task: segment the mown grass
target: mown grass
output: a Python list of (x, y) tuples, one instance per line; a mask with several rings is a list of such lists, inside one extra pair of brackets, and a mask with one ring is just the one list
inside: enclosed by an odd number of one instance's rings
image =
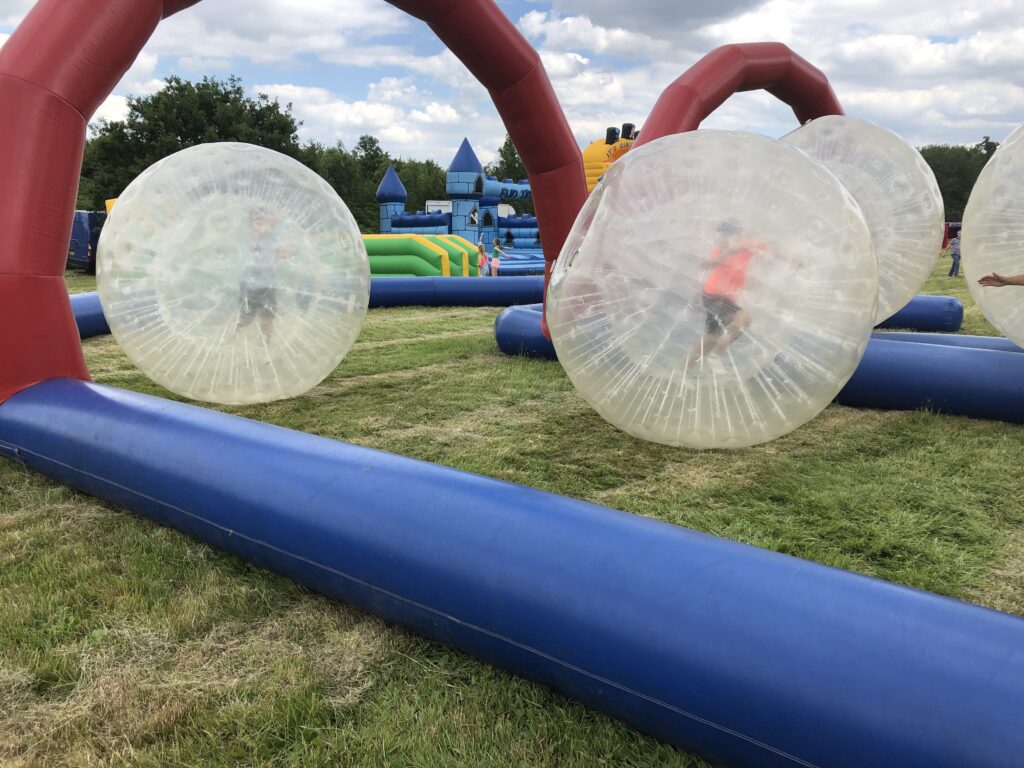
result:
[[(0, 462), (0, 765), (535, 766), (706, 766), (701, 762), (546, 690), (415, 636), (123, 511), (112, 509), (11, 464)], [(493, 309), (406, 309), (371, 312), (355, 350), (323, 384), (301, 399), (228, 411), (561, 493), (1016, 613), (1024, 612), (1024, 431), (1015, 426), (919, 413), (871, 412), (832, 406), (809, 425), (768, 445), (736, 452), (696, 452), (639, 442), (608, 426), (580, 400), (557, 364), (500, 356), (492, 340)], [(100, 382), (168, 396), (142, 377), (107, 336), (84, 344), (91, 369)], [(994, 333), (975, 313), (962, 280), (947, 280), (940, 265), (927, 289), (964, 299), (971, 333)]]

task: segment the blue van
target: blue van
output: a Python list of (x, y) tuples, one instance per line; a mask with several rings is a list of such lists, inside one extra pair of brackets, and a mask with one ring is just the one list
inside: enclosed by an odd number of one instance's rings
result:
[(89, 274), (95, 274), (96, 268), (96, 255), (99, 236), (106, 218), (106, 214), (102, 212), (76, 210), (73, 218), (71, 239), (68, 251), (67, 266), (83, 269)]

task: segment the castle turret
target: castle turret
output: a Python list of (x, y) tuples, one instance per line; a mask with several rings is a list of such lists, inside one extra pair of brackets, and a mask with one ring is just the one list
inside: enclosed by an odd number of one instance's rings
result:
[(484, 193), (484, 177), (483, 168), (468, 140), (465, 138), (448, 170), (446, 187), (448, 195), (452, 200), (452, 233), (463, 237), (474, 243), (479, 242), (480, 232), (480, 211), (479, 202)]
[(377, 200), (380, 205), (380, 234), (390, 234), (392, 230), (392, 218), (404, 214), (407, 197), (407, 192), (396, 172), (393, 165), (389, 166), (377, 190), (376, 195)]

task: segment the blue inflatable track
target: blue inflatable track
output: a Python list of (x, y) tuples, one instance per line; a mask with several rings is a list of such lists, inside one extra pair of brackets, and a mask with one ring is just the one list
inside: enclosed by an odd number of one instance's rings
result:
[[(371, 282), (370, 308), (409, 306), (508, 306), (542, 302), (544, 290), (544, 277), (532, 277), (469, 278), (451, 277), (373, 278)], [(110, 333), (97, 292), (71, 295), (71, 304), (82, 339)]]
[[(929, 410), (935, 412), (1024, 424), (1024, 358), (1019, 349), (1008, 351), (1000, 349), (967, 347), (940, 342), (935, 343), (888, 339), (875, 337), (869, 343), (863, 359), (852, 377), (836, 398), (838, 403), (857, 407), (899, 410)], [(982, 344), (1008, 342), (998, 339), (986, 340)]]
[(109, 334), (110, 330), (104, 315), (97, 292), (70, 295), (70, 301), (81, 339), (91, 338), (95, 336)]
[(873, 339), (885, 341), (902, 341), (916, 343), (984, 349), (1009, 352), (1020, 352), (1024, 351), (1008, 339), (1000, 337), (980, 336), (961, 334), (920, 333), (876, 332), (871, 335)]
[(112, 502), (521, 675), (538, 681), (685, 749), (730, 766), (1018, 768), (1024, 751), (1024, 620), (1015, 617), (555, 495), (179, 403), (72, 380), (51, 380), (23, 391), (0, 407), (0, 453), (76, 488)]
[(372, 278), (369, 307), (425, 306), (507, 306), (543, 302), (544, 278), (540, 277), (501, 277), (497, 278), (459, 277)]
[[(1024, 424), (1024, 355), (1017, 354), (1023, 351), (1007, 339), (948, 334), (910, 333), (874, 333), (857, 371), (836, 398), (840, 404), (876, 409), (923, 410)], [(498, 346), (505, 354), (557, 359), (555, 347), (540, 331), (541, 304), (507, 308), (495, 320), (495, 334)]]
[(963, 304), (957, 299), (950, 297), (921, 295), (913, 298), (905, 307), (876, 327), (886, 329), (907, 329), (923, 332), (952, 333), (961, 330), (964, 312)]

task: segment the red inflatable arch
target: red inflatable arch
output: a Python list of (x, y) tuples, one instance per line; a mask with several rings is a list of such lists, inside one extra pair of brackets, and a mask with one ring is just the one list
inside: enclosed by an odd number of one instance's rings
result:
[[(195, 4), (195, 0), (40, 0), (0, 51), (0, 111), (6, 118), (0, 126), (0, 186), (5, 201), (0, 209), (0, 402), (33, 383), (55, 377), (89, 378), (63, 280), (63, 274), (88, 119), (122, 77), (162, 18)], [(544, 221), (543, 245), (552, 259), (558, 253), (587, 194), (580, 152), (537, 54), (492, 0), (391, 0), (395, 6), (427, 22), (489, 91), (529, 170), (539, 217)], [(544, 126), (544, 141), (533, 140), (536, 125)]]
[(732, 95), (738, 92), (764, 89), (792, 107), (800, 124), (821, 116), (845, 114), (824, 74), (782, 43), (727, 44), (716, 49), (696, 63), (665, 90), (645, 123), (634, 148), (664, 136), (698, 129), (700, 123)]

